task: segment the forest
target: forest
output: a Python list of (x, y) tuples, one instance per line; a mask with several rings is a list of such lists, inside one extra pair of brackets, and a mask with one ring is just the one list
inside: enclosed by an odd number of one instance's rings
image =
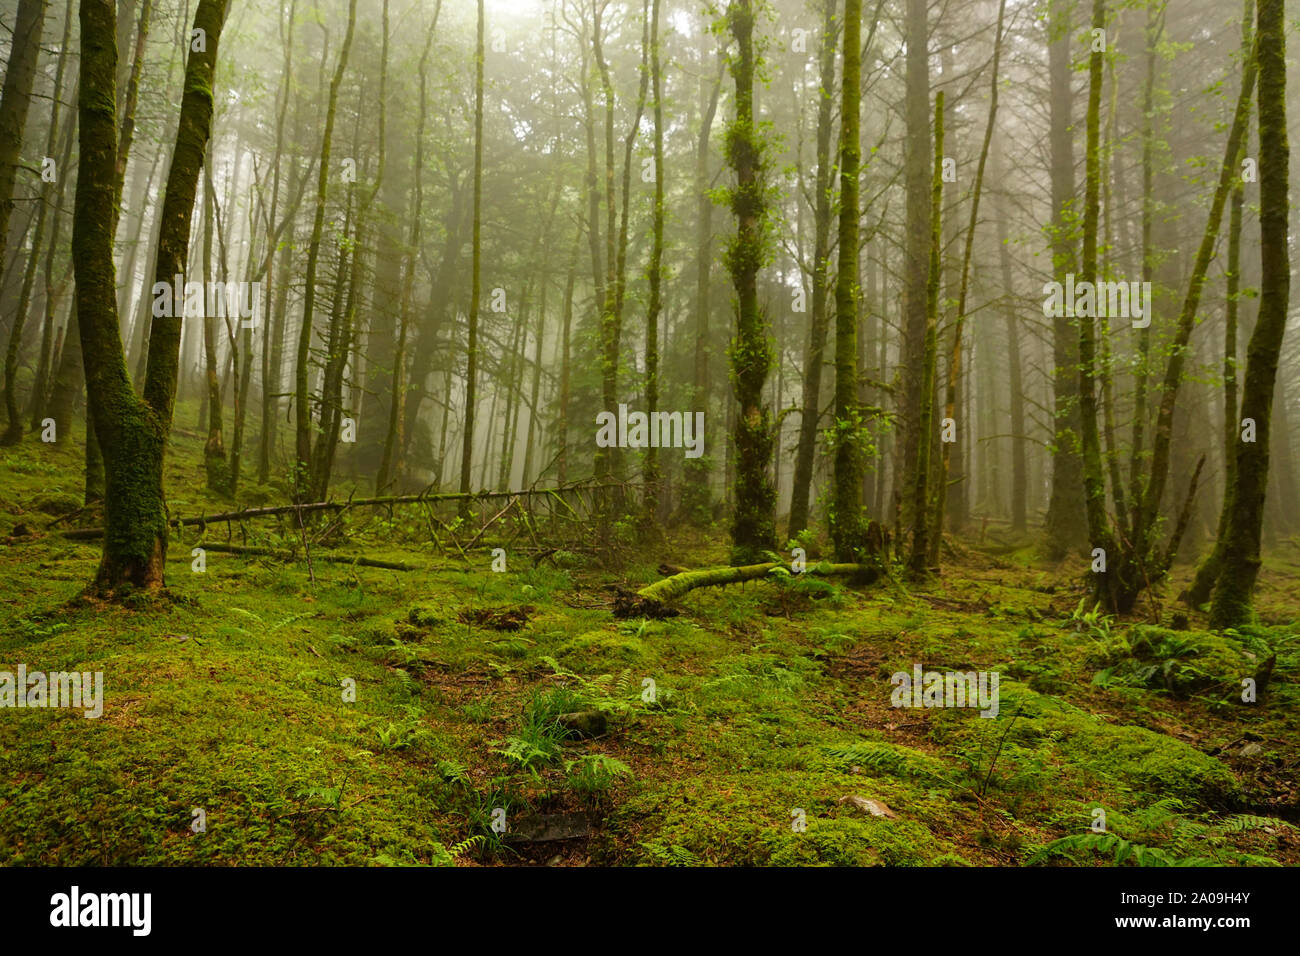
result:
[(1268, 867), (1300, 865), (1300, 330), (1290, 304), (1289, 117), (1300, 115), (1286, 49), (1300, 22), (1266, 0), (0, 0), (0, 865), (19, 866)]

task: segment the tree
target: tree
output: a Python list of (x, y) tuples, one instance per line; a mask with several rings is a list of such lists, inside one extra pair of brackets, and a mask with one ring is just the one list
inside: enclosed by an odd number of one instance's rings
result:
[(824, 0), (823, 21), (819, 62), (818, 113), (816, 136), (816, 159), (814, 221), (814, 243), (811, 282), (811, 323), (803, 373), (802, 407), (793, 481), (788, 533), (791, 539), (807, 528), (815, 452), (821, 414), (822, 373), (829, 320), (827, 305), (832, 210), (831, 149), (836, 50), (836, 0)]
[(1236, 448), (1235, 481), (1225, 537), (1223, 563), (1213, 594), (1210, 619), (1213, 627), (1228, 627), (1244, 623), (1250, 618), (1252, 593), (1260, 568), (1260, 543), (1269, 464), (1271, 415), (1278, 361), (1285, 332), (1289, 304), (1290, 264), (1288, 245), (1289, 187), (1289, 147), (1286, 124), (1285, 0), (1258, 0), (1257, 29), (1260, 215), (1261, 283), (1258, 318), (1247, 349), (1247, 366), (1242, 394), (1241, 417), (1255, 421), (1256, 441), (1239, 441)]
[[(659, 34), (660, 0), (653, 0), (650, 29), (651, 67), (654, 107), (654, 176), (653, 243), (648, 274), (650, 287), (645, 340), (646, 362), (646, 394), (647, 414), (653, 416), (658, 409), (659, 391), (659, 317), (662, 307), (662, 292), (664, 241), (664, 142)], [(646, 450), (644, 471), (645, 491), (644, 511), (648, 524), (652, 526), (658, 514), (660, 472), (656, 449), (652, 447)]]
[(944, 94), (942, 90), (936, 94), (934, 119), (935, 147), (931, 188), (930, 251), (927, 281), (926, 312), (923, 359), (920, 375), (922, 384), (918, 417), (919, 437), (911, 513), (912, 537), (909, 570), (914, 575), (924, 575), (928, 566), (929, 513), (927, 508), (930, 468), (931, 434), (933, 430), (937, 352), (937, 329), (941, 265), (943, 172)]
[(925, 473), (918, 469), (918, 451), (921, 443), (931, 438), (921, 434), (919, 413), (923, 398), (923, 373), (927, 327), (927, 295), (931, 205), (929, 171), (932, 154), (930, 146), (927, 0), (908, 0), (906, 14), (905, 112), (906, 132), (904, 171), (906, 197), (904, 255), (903, 332), (899, 370), (901, 382), (896, 410), (899, 418), (894, 457), (894, 487), (905, 522), (909, 520), (915, 497), (906, 492), (925, 480)]
[(755, 20), (753, 0), (732, 0), (725, 15), (737, 48), (729, 63), (735, 86), (735, 118), (727, 131), (726, 156), (736, 180), (728, 198), (738, 228), (724, 255), (735, 288), (736, 334), (730, 345), (732, 381), (738, 406), (733, 433), (735, 464), (734, 512), (732, 527), (732, 564), (742, 564), (775, 547), (775, 493), (769, 472), (773, 445), (771, 414), (764, 402), (763, 390), (773, 359), (765, 318), (758, 301), (757, 276), (767, 257), (768, 206), (763, 147), (755, 124), (753, 87), (757, 62), (753, 39)]
[(0, 274), (4, 269), (8, 233), (11, 214), (14, 207), (13, 194), (34, 78), (39, 57), (47, 0), (19, 0), (14, 21), (9, 60), (0, 97)]
[[(1082, 468), (1079, 449), (1078, 334), (1071, 326), (1070, 318), (1063, 314), (1053, 318), (1053, 406), (1052, 483), (1046, 522), (1045, 542), (1047, 555), (1058, 559), (1083, 547), (1086, 537)], [(1050, 125), (1049, 136), (1052, 219), (1049, 230), (1054, 278), (1061, 279), (1076, 269), (1075, 230), (1075, 166), (1073, 132), (1073, 77), (1071, 57), (1072, 0), (1050, 0), (1047, 19), (1050, 98)]]
[(843, 51), (842, 104), (839, 149), (840, 185), (840, 209), (838, 229), (838, 267), (835, 291), (835, 452), (832, 508), (830, 526), (837, 561), (857, 562), (866, 543), (861, 501), (865, 433), (859, 402), (857, 370), (857, 351), (859, 230), (860, 102), (861, 97), (860, 46), (861, 0), (845, 0)]
[[(92, 590), (105, 596), (119, 596), (131, 588), (157, 590), (164, 587), (167, 529), (163, 491), (163, 461), (175, 405), (182, 308), (168, 309), (153, 322), (143, 394), (138, 397), (132, 387), (119, 332), (112, 247), (113, 240), (116, 154), (116, 14), (112, 0), (82, 0), (80, 8), (82, 69), (79, 93), (80, 149), (72, 241), (79, 329), (90, 413), (104, 453), (106, 476), (104, 551)], [(200, 0), (196, 11), (175, 144), (161, 211), (161, 224), (154, 283), (170, 286), (176, 275), (184, 272), (192, 211), (211, 128), (214, 74), (219, 40), (227, 12), (227, 0)]]
[[(475, 57), (475, 95), (473, 196), (472, 205), (471, 288), (468, 318), (467, 357), (464, 408), (465, 415), (459, 491), (467, 495), (470, 490), (475, 418), (476, 386), (478, 354), (478, 320), (480, 289), (481, 249), (481, 210), (484, 38), (484, 0), (478, 0), (476, 52)], [(462, 515), (468, 514), (468, 498), (462, 506)]]
[[(1215, 541), (1211, 552), (1199, 567), (1193, 582), (1180, 598), (1196, 607), (1208, 600), (1222, 569), (1227, 527), (1231, 516), (1236, 473), (1236, 450), (1239, 441), (1240, 421), (1238, 414), (1237, 345), (1242, 223), (1245, 202), (1243, 180), (1238, 176), (1233, 183), (1230, 202), (1226, 271), (1224, 350), (1223, 441), (1224, 487)], [(1248, 57), (1252, 48), (1252, 22), (1254, 15), (1254, 0), (1245, 0), (1242, 22), (1242, 51)], [(1244, 138), (1235, 163), (1239, 169), (1245, 159), (1245, 143)]]
[[(712, 84), (702, 73), (700, 81), (701, 119), (696, 141), (695, 159), (696, 221), (696, 283), (694, 313), (694, 348), (692, 386), (693, 405), (706, 412), (709, 406), (711, 350), (710, 322), (712, 266), (712, 222), (713, 200), (709, 192), (710, 174), (710, 142), (726, 61), (720, 54)], [(711, 465), (707, 455), (685, 462), (682, 510), (700, 521), (708, 517), (711, 505), (710, 479)], [(701, 31), (701, 42), (709, 34)]]
[[(971, 197), (971, 208), (965, 238), (952, 349), (950, 354), (945, 392), (944, 416), (955, 423), (957, 416), (957, 392), (961, 377), (961, 362), (972, 256), (986, 164), (996, 123), (1003, 21), (1007, 0), (1000, 0), (995, 33), (991, 75), (989, 109)], [(939, 477), (934, 491), (935, 501), (930, 535), (928, 560), (931, 565), (937, 565), (942, 537), (953, 442), (943, 442)], [(968, 422), (962, 427), (969, 428), (973, 424)]]
[(295, 387), (296, 461), (294, 484), (297, 500), (305, 500), (309, 495), (312, 458), (312, 425), (308, 383), (310, 351), (316, 290), (316, 278), (322, 237), (330, 167), (330, 159), (339, 88), (346, 70), (356, 22), (356, 0), (349, 0), (348, 22), (344, 39), (330, 87), (320, 153), (314, 221), (309, 243), (305, 279), (303, 315), (297, 346)]
[[(43, 181), (37, 212), (37, 218), (30, 256), (24, 274), (23, 284), (10, 333), (4, 366), (4, 398), (8, 420), (7, 428), (0, 440), (0, 444), (14, 444), (21, 440), (23, 429), (21, 414), (18, 406), (16, 377), (20, 349), (46, 221), (51, 204), (49, 198), (57, 193), (57, 183)], [(45, 154), (52, 157), (55, 153), (59, 129), (60, 99), (68, 51), (68, 38), (71, 24), (70, 3), (58, 61)], [(9, 103), (9, 76), (25, 66), (21, 57), (13, 56), (6, 76), (4, 102)], [(4, 244), (3, 233), (7, 233), (7, 223), (0, 222), (0, 266), (4, 260)], [(6, 156), (0, 153), (0, 169), (5, 168)], [(0, 119), (0, 131), (5, 130), (8, 119)], [(8, 186), (11, 196), (14, 177), (10, 174)], [(20, 127), (13, 141), (15, 148), (22, 131)], [(0, 103), (0, 117), (4, 116), (7, 107)], [(26, 78), (29, 100), (31, 80), (30, 76)], [(0, 219), (6, 219), (8, 212), (0, 212)], [(15, 44), (21, 41), (16, 30)], [(14, 78), (16, 86), (20, 79), (16, 74)], [(7, 208), (13, 208), (10, 197)]]
[[(1131, 611), (1139, 594), (1164, 578), (1185, 532), (1201, 466), (1193, 472), (1183, 506), (1165, 545), (1160, 545), (1161, 508), (1170, 469), (1174, 417), (1189, 345), (1228, 193), (1239, 169), (1234, 165), (1244, 137), (1257, 73), (1256, 57), (1248, 56), (1217, 183), (1172, 338), (1160, 394), (1149, 466), (1134, 487), (1134, 497), (1141, 499), (1134, 507), (1132, 522), (1113, 521), (1121, 533), (1115, 535), (1107, 508), (1107, 489), (1098, 421), (1097, 327), (1093, 315), (1079, 316), (1079, 377), (1081, 432), (1086, 511), (1091, 548), (1104, 562), (1104, 572), (1098, 564), (1090, 582), (1095, 598), (1114, 614)], [(1103, 38), (1103, 42), (1094, 41), (1090, 61), (1089, 100), (1087, 123), (1087, 178), (1080, 285), (1094, 282), (1098, 274), (1098, 225), (1100, 206), (1101, 154), (1099, 146), (1100, 104), (1106, 13), (1104, 0), (1093, 0), (1093, 36)], [(1121, 489), (1110, 489), (1117, 503), (1123, 501)]]

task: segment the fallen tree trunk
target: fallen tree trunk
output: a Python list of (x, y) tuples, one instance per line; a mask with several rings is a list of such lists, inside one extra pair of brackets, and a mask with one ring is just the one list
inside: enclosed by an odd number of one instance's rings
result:
[[(292, 552), (257, 546), (240, 546), (215, 543), (200, 543), (193, 546), (208, 551), (238, 555), (272, 557), (287, 561), (297, 561), (299, 557)], [(419, 570), (417, 566), (399, 562), (386, 561), (358, 556), (335, 555), (312, 553), (312, 560), (391, 570), (408, 571)]]
[[(499, 492), (441, 493), (427, 493), (258, 507), (195, 517), (180, 517), (168, 519), (170, 527), (203, 526), (212, 523), (239, 521), (244, 519), (329, 510), (343, 510), (354, 507), (395, 505), (473, 500), (489, 500), (511, 498), (551, 497), (576, 488), (591, 487), (598, 489), (612, 486), (619, 483), (605, 483), (554, 488)], [(73, 529), (62, 533), (64, 537), (74, 540), (90, 540), (100, 538), (104, 533), (102, 528)]]
[(683, 571), (642, 588), (634, 593), (624, 592), (615, 599), (615, 617), (646, 617), (659, 618), (674, 616), (677, 612), (667, 604), (698, 588), (738, 583), (766, 578), (776, 569), (783, 569), (791, 575), (802, 573), (820, 576), (848, 575), (856, 577), (860, 583), (872, 583), (880, 577), (880, 569), (874, 565), (851, 563), (821, 563), (798, 573), (782, 562), (769, 562), (755, 565), (722, 567)]

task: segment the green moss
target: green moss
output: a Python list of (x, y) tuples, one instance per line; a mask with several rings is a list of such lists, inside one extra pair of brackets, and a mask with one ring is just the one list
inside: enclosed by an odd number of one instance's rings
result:
[(910, 866), (927, 865), (934, 862), (935, 839), (926, 828), (914, 822), (874, 818), (862, 820), (842, 818), (826, 820), (809, 820), (805, 832), (783, 834), (772, 842), (770, 864), (776, 866), (807, 866), (811, 865), (850, 866)]
[[(500, 805), (511, 815), (598, 806), (599, 824), (583, 854), (610, 865), (1006, 865), (1088, 825), (1092, 807), (1105, 806), (1113, 832), (1181, 859), (1202, 855), (1223, 862), (1300, 862), (1293, 833), (1261, 816), (1222, 814), (1233, 805), (1265, 806), (1290, 785), (1284, 775), (1300, 737), (1300, 644), (1287, 599), (1300, 568), (1270, 564), (1264, 605), (1286, 625), (1213, 634), (1109, 625), (1111, 644), (1061, 617), (1058, 571), (963, 567), (917, 590), (844, 586), (844, 603), (763, 613), (775, 590), (768, 583), (693, 591), (688, 613), (668, 621), (616, 621), (573, 591), (655, 578), (653, 565), (631, 566), (623, 573), (488, 570), (490, 561), (430, 553), (423, 518), (398, 513), (342, 523), (348, 549), (422, 565), (412, 574), (316, 563), (314, 583), (304, 565), (210, 553), (204, 575), (188, 571), (194, 529), (173, 550), (169, 579), (177, 600), (103, 609), (67, 603), (95, 573), (99, 545), (47, 535), (0, 548), (0, 666), (105, 671), (105, 715), (92, 721), (65, 711), (11, 710), (0, 723), (0, 863), (287, 864), (391, 865), (519, 862), (491, 840), (490, 813)], [(1196, 649), (1172, 660), (1229, 679), (1237, 667), (1278, 656), (1260, 704), (1248, 708), (1212, 687), (1175, 695), (1161, 684), (1093, 684), (1099, 668), (1162, 661), (1157, 646), (1176, 637)], [(891, 708), (889, 674), (918, 662), (930, 668), (1001, 672), (1000, 715), (984, 720), (968, 710)], [(0, 493), (24, 503), (52, 489), (76, 487), (79, 449), (28, 444), (0, 451)], [(610, 718), (603, 738), (555, 740), (555, 760), (526, 766), (500, 752), (556, 715), (593, 707)], [(168, 488), (189, 490), (170, 512), (196, 514), (225, 508), (202, 488), (202, 442), (179, 434), (168, 456)], [(459, 622), (458, 609), (525, 605), (536, 607), (525, 632), (501, 633)], [(674, 557), (696, 568), (719, 563), (721, 544), (703, 536), (674, 545)], [(1270, 759), (1241, 760), (1232, 744), (1248, 732), (1262, 737)], [(296, 532), (250, 521), (257, 542), (288, 548)], [(1161, 829), (1143, 817), (1148, 807), (1176, 799), (1178, 820)], [(896, 816), (877, 819), (843, 799), (854, 794), (886, 804)], [(1113, 864), (1113, 857), (1077, 852), (1052, 863)], [(189, 829), (196, 806), (208, 813), (205, 834)], [(343, 679), (355, 680), (356, 702), (342, 700)], [(791, 830), (794, 809), (804, 810), (807, 830)], [(642, 697), (647, 676), (657, 682), (654, 702)], [(991, 605), (1026, 613), (984, 615)]]
[(656, 656), (654, 652), (641, 638), (631, 635), (606, 631), (588, 631), (561, 643), (555, 652), (556, 659), (579, 673), (595, 673), (603, 671), (648, 665)]

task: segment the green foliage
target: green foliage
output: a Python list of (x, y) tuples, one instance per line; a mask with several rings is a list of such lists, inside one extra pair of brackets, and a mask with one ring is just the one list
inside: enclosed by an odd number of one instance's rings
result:
[(594, 802), (598, 802), (607, 794), (619, 777), (632, 777), (632, 768), (622, 761), (604, 754), (588, 754), (572, 760), (565, 761), (564, 768), (569, 784), (576, 792)]
[(386, 750), (404, 750), (415, 746), (429, 734), (421, 725), (422, 717), (420, 708), (408, 707), (405, 719), (389, 723), (384, 727), (377, 730), (380, 747)]

